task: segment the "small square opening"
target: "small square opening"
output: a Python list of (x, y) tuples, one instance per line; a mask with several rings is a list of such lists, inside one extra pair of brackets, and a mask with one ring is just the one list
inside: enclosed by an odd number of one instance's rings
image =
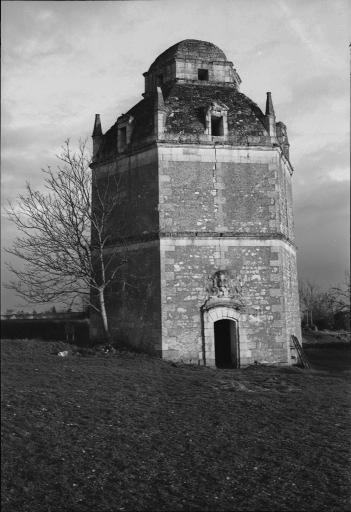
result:
[(208, 81), (208, 70), (206, 69), (198, 69), (198, 80), (204, 81)]
[(212, 136), (223, 136), (224, 134), (223, 121), (223, 117), (211, 117), (211, 132)]

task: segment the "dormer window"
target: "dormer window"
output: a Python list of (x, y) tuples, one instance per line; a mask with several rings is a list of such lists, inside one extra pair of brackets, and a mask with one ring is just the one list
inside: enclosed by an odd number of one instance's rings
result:
[(120, 144), (121, 148), (124, 148), (126, 146), (127, 140), (127, 130), (126, 126), (119, 128), (119, 136)]
[(128, 146), (131, 142), (132, 131), (133, 131), (134, 120), (133, 116), (123, 115), (117, 120), (117, 126), (118, 130), (117, 137), (117, 148), (119, 153), (125, 151)]
[(208, 69), (198, 69), (198, 80), (203, 81), (208, 81)]
[(219, 117), (217, 117), (211, 116), (211, 132), (212, 136), (223, 136), (224, 134), (223, 116)]
[(206, 121), (206, 128), (205, 133), (212, 137), (227, 137), (228, 133), (228, 122), (227, 117), (228, 107), (221, 102), (217, 101), (218, 102), (212, 102), (209, 106), (205, 111)]

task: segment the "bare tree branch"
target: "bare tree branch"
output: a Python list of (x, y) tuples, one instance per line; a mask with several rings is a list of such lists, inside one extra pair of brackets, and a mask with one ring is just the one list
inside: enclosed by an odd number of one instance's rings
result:
[[(12, 246), (6, 250), (8, 254), (16, 258), (6, 263), (14, 278), (6, 286), (16, 291), (19, 296), (31, 303), (45, 303), (56, 301), (75, 306), (84, 302), (100, 314), (105, 333), (108, 338), (109, 332), (105, 304), (105, 292), (118, 278), (127, 261), (126, 252), (121, 255), (121, 247), (117, 258), (117, 250), (110, 252), (108, 257), (105, 250), (110, 242), (111, 232), (111, 223), (116, 215), (119, 199), (119, 179), (111, 177), (101, 182), (92, 178), (90, 167), (91, 157), (87, 151), (86, 142), (81, 142), (77, 151), (72, 151), (69, 139), (63, 145), (61, 153), (57, 156), (59, 163), (55, 170), (50, 167), (42, 170), (44, 178), (44, 191), (34, 190), (28, 182), (25, 193), (19, 195), (16, 202), (8, 204), (7, 213), (10, 219), (15, 225), (19, 233)], [(114, 236), (123, 238), (122, 233), (125, 225), (122, 220), (114, 229)], [(23, 262), (22, 267), (15, 263), (19, 260)], [(99, 298), (91, 301), (93, 295)], [(94, 195), (94, 208), (91, 202)]]

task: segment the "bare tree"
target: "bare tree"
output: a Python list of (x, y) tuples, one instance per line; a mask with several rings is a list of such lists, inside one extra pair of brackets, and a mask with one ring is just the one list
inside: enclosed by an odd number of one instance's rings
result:
[(339, 313), (350, 312), (351, 285), (350, 277), (350, 273), (346, 270), (345, 273), (344, 282), (340, 285), (331, 288), (330, 293), (331, 305), (335, 313)]
[(331, 328), (335, 328), (336, 317), (349, 314), (350, 310), (350, 276), (349, 272), (345, 272), (345, 278), (343, 284), (329, 288), (327, 291), (322, 291), (317, 285), (308, 281), (303, 281), (299, 282), (300, 309), (304, 316), (304, 321), (307, 326), (312, 326), (317, 325)]
[(9, 261), (8, 266), (15, 278), (6, 286), (16, 291), (18, 295), (30, 303), (41, 303), (60, 302), (72, 307), (82, 302), (90, 306), (100, 315), (105, 337), (109, 338), (109, 327), (105, 303), (106, 292), (116, 280), (126, 262), (126, 253), (121, 257), (122, 238), (120, 238), (118, 257), (116, 261), (116, 251), (110, 251), (107, 256), (105, 249), (109, 246), (112, 219), (114, 222), (114, 237), (118, 228), (115, 217), (118, 204), (118, 184), (115, 178), (105, 179), (102, 184), (93, 178), (89, 165), (91, 161), (85, 142), (80, 143), (78, 151), (73, 152), (68, 139), (58, 156), (59, 162), (55, 170), (49, 167), (43, 170), (45, 191), (34, 190), (28, 182), (25, 193), (20, 195), (15, 203), (10, 203), (6, 211), (20, 233), (7, 253), (23, 261), (21, 266)]
[(299, 284), (300, 310), (304, 315), (306, 324), (312, 327), (316, 325), (321, 326), (332, 326), (333, 320), (333, 312), (330, 306), (330, 295), (329, 291), (321, 291), (319, 287), (316, 284), (309, 281), (300, 281)]

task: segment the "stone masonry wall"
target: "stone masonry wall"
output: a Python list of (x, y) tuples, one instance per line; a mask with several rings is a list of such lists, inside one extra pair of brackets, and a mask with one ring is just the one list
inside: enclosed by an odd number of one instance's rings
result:
[[(290, 336), (295, 335), (302, 344), (301, 321), (299, 303), (297, 269), (296, 254), (295, 252), (286, 250), (285, 248), (281, 248), (280, 253), (280, 257), (282, 264), (282, 283), (283, 293), (282, 298), (284, 317), (288, 343), (290, 343)], [(296, 363), (297, 354), (293, 351), (289, 350), (288, 353), (289, 358), (294, 357), (295, 359), (289, 362), (292, 364)]]
[[(112, 287), (108, 291), (106, 297), (106, 306), (112, 337), (125, 343), (150, 353), (157, 354), (161, 353), (160, 292), (160, 265), (159, 242), (156, 238), (158, 233), (158, 163), (156, 147), (152, 147), (133, 155), (120, 157), (115, 163), (101, 165), (93, 171), (95, 179), (100, 180), (102, 191), (106, 184), (109, 192), (117, 195), (118, 203), (109, 229), (110, 239), (105, 254), (106, 258), (113, 254), (117, 266), (122, 258), (126, 258), (128, 263), (122, 266)], [(98, 317), (92, 310), (91, 321), (91, 339), (98, 339), (101, 335), (101, 325)], [(114, 269), (114, 264), (110, 264), (110, 269)]]
[(291, 177), (288, 169), (281, 161), (278, 150), (256, 150), (252, 149), (242, 150), (218, 147), (165, 147), (160, 147), (159, 177), (160, 213), (160, 229), (169, 232), (182, 232), (189, 231), (203, 233), (214, 232), (256, 235), (275, 234), (293, 238), (293, 224), (291, 200)]
[(241, 364), (246, 365), (255, 361), (288, 364), (290, 360), (290, 334), (299, 335), (299, 313), (295, 249), (289, 240), (293, 240), (293, 225), (290, 169), (277, 149), (261, 148), (195, 147), (169, 147), (159, 144), (159, 176), (161, 251), (161, 288), (163, 356), (169, 359), (181, 359), (194, 362), (204, 360), (204, 338), (201, 309), (206, 300), (206, 287), (209, 276), (220, 270), (227, 270), (242, 286), (242, 294), (246, 307), (238, 313)]
[[(121, 209), (116, 212), (116, 229), (122, 216), (126, 214), (126, 245), (128, 262), (106, 299), (112, 335), (132, 346), (168, 359), (203, 363), (206, 353), (201, 309), (207, 298), (206, 289), (209, 277), (219, 270), (227, 270), (240, 285), (245, 306), (236, 316), (239, 326), (240, 359), (242, 365), (258, 362), (289, 364), (289, 338), (292, 333), (300, 338), (295, 249), (284, 237), (292, 239), (293, 231), (291, 196), (291, 178), (288, 166), (283, 162), (277, 149), (182, 146), (176, 147), (158, 143), (158, 147), (131, 156), (120, 158), (115, 165), (101, 166), (97, 171), (101, 180), (114, 176), (118, 178)], [(99, 330), (99, 321), (92, 315), (92, 335), (96, 337)], [(142, 242), (142, 238), (149, 234), (158, 239)], [(117, 249), (113, 244), (107, 250), (108, 254)], [(214, 310), (208, 318), (218, 318)]]
[[(294, 250), (283, 241), (246, 240), (224, 239), (219, 237), (215, 239), (197, 238), (191, 239), (165, 238), (161, 240), (161, 287), (163, 356), (169, 359), (181, 359), (194, 362), (201, 361), (203, 346), (201, 308), (207, 298), (206, 289), (208, 277), (218, 270), (228, 270), (242, 286), (242, 294), (246, 307), (238, 313), (240, 345), (240, 357), (242, 365), (257, 362), (278, 362), (282, 364), (288, 364), (288, 343), (290, 334), (296, 333), (296, 312), (298, 308), (297, 296), (292, 293), (289, 306), (284, 299), (285, 287), (283, 281), (292, 268), (289, 269), (290, 259), (294, 260)], [(287, 306), (291, 309), (285, 312)]]
[(114, 216), (111, 223), (111, 243), (114, 243), (114, 239), (121, 236), (126, 238), (139, 236), (158, 232), (158, 161), (156, 147), (131, 155), (120, 157), (115, 163), (101, 166), (94, 171), (96, 178), (103, 183), (108, 184), (111, 194), (117, 194), (118, 200), (118, 205), (115, 209)]
[(216, 61), (209, 63), (208, 60), (192, 59), (189, 60), (185, 59), (176, 59), (176, 77), (179, 79), (194, 80), (198, 80), (198, 69), (208, 69), (208, 81), (217, 81), (230, 83), (234, 83), (233, 72), (233, 64), (230, 62), (222, 62)]
[[(112, 287), (106, 295), (106, 306), (112, 338), (130, 346), (152, 354), (161, 355), (161, 349), (160, 263), (159, 240), (154, 240), (150, 242), (129, 244), (126, 248), (121, 249), (114, 258), (118, 265), (120, 257), (127, 257), (128, 263), (122, 267)], [(91, 320), (92, 328), (92, 338), (99, 338), (101, 334), (101, 328), (99, 319), (94, 312)]]

